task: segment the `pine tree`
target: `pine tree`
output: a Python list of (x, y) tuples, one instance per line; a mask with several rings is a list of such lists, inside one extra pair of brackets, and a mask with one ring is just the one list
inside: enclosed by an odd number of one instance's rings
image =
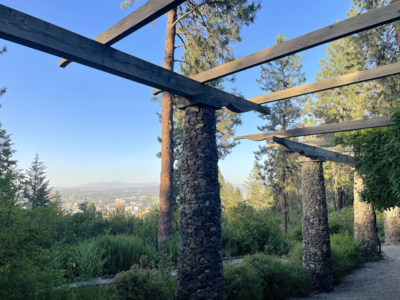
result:
[(247, 179), (243, 184), (245, 188), (246, 192), (246, 199), (249, 204), (258, 210), (271, 206), (273, 204), (273, 200), (270, 189), (265, 186), (260, 176), (260, 171), (256, 164), (255, 164), (249, 175)]
[[(284, 230), (287, 232), (289, 219), (288, 214), (288, 196), (291, 189), (295, 189), (299, 190), (299, 167), (294, 155), (289, 155), (277, 147), (259, 146), (259, 150), (255, 154), (257, 165), (267, 186), (271, 186), (275, 203), (280, 203)], [(261, 84), (262, 91), (275, 92), (294, 87), (302, 84), (306, 79), (304, 74), (301, 70), (303, 57), (298, 55), (294, 55), (279, 59), (261, 66), (261, 77), (257, 82)], [(259, 115), (261, 119), (266, 121), (266, 125), (257, 127), (262, 132), (284, 130), (295, 128), (299, 126), (302, 113), (303, 104), (306, 100), (305, 96), (304, 97), (290, 98), (279, 101), (269, 106), (271, 110), (271, 114), (267, 116)], [(283, 43), (286, 39), (281, 33), (276, 39), (277, 44)]]
[(219, 169), (218, 173), (218, 177), (220, 185), (220, 194), (222, 206), (223, 211), (224, 210), (237, 206), (243, 201), (243, 197), (241, 193), (239, 188), (234, 188), (233, 184), (225, 180), (222, 174)]
[(30, 167), (26, 172), (26, 175), (24, 192), (24, 197), (28, 199), (32, 204), (32, 208), (34, 209), (38, 207), (44, 207), (48, 205), (49, 199), (47, 196), (50, 194), (52, 188), (49, 187), (49, 180), (47, 180), (46, 172), (45, 171), (46, 167), (44, 163), (39, 160), (39, 156), (37, 153)]

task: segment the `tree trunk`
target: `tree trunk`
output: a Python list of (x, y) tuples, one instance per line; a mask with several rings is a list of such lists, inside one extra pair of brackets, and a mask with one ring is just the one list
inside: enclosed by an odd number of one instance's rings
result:
[[(173, 94), (164, 92), (162, 94), (162, 118), (161, 167), (160, 184), (159, 209), (158, 245), (160, 250), (165, 248), (172, 233), (173, 203), (173, 165), (174, 161), (173, 132)], [(175, 26), (171, 26), (175, 21), (177, 17), (177, 10), (176, 8), (168, 12), (168, 20), (166, 34), (164, 68), (173, 71), (174, 67), (174, 50), (176, 28)]]
[(302, 163), (302, 194), (303, 216), (303, 258), (302, 256), (303, 266), (310, 271), (314, 284), (315, 291), (328, 292), (333, 291), (333, 281), (330, 236), (328, 221), (328, 215), (325, 191), (322, 162), (316, 161), (311, 161)]
[(282, 176), (282, 184), (283, 186), (281, 190), (281, 206), (282, 212), (283, 228), (285, 232), (286, 233), (287, 233), (288, 225), (287, 209), (287, 205), (286, 196), (284, 191), (285, 181), (285, 174), (283, 171)]
[(362, 177), (355, 172), (354, 175), (354, 235), (357, 240), (364, 246), (364, 257), (366, 261), (378, 261), (380, 256), (380, 244), (379, 239), (377, 234), (376, 219), (375, 212), (371, 204), (361, 201), (361, 197), (360, 193), (364, 190), (364, 185)]
[(343, 207), (343, 200), (344, 192), (342, 187), (336, 187), (334, 191), (335, 195), (335, 197), (336, 211), (340, 211)]
[(399, 207), (395, 207), (384, 211), (384, 215), (385, 235), (385, 244), (388, 245), (400, 245), (400, 209)]
[(200, 105), (187, 108), (185, 112), (184, 123), (180, 201), (181, 205), (180, 220), (180, 232), (178, 270), (178, 300), (201, 299), (224, 299), (223, 269), (221, 251), (221, 209), (220, 188), (218, 180), (218, 156), (216, 140), (216, 119), (215, 112), (211, 107)]

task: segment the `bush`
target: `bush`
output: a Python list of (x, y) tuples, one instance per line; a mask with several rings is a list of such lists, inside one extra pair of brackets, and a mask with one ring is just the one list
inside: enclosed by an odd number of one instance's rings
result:
[(114, 287), (116, 291), (116, 299), (127, 300), (146, 300), (150, 299), (155, 300), (164, 300), (174, 298), (177, 283), (176, 278), (172, 277), (169, 270), (160, 271), (148, 268), (142, 268), (135, 264), (129, 271), (123, 272), (117, 275)]
[(263, 281), (257, 272), (255, 268), (248, 264), (243, 264), (239, 265), (238, 264), (234, 265), (228, 265), (224, 266), (225, 295), (226, 300), (245, 300), (249, 299), (256, 300), (263, 300), (263, 286), (262, 288)]
[(332, 234), (340, 234), (338, 233), (347, 234), (345, 233), (352, 235), (354, 234), (354, 211), (353, 207), (346, 207), (342, 209), (343, 210), (333, 212), (328, 215), (328, 219), (330, 232)]
[[(342, 278), (352, 272), (361, 265), (364, 261), (362, 254), (362, 247), (354, 238), (348, 234), (336, 234), (331, 236), (331, 240), (332, 262), (334, 282), (336, 284), (338, 284)], [(298, 243), (292, 250), (291, 255), (291, 260), (300, 263), (302, 259), (302, 243)]]
[(224, 213), (224, 219), (222, 225), (222, 251), (223, 255), (229, 254), (235, 256), (255, 253), (260, 252), (265, 252), (269, 254), (287, 254), (293, 244), (293, 239), (288, 235), (284, 234), (281, 224), (280, 217), (272, 213), (270, 209), (256, 210), (251, 206), (244, 204), (239, 204), (238, 206), (227, 209)]
[(286, 299), (292, 297), (299, 297), (307, 295), (312, 290), (312, 281), (309, 272), (298, 261), (283, 260), (273, 256), (272, 256), (260, 253), (246, 257), (243, 264), (248, 265), (255, 269), (257, 274), (262, 280), (263, 295), (264, 299)]

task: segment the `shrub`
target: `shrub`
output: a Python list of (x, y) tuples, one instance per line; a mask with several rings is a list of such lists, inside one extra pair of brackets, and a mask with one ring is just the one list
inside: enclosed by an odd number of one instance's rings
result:
[(245, 300), (249, 299), (256, 300), (263, 300), (263, 290), (262, 286), (263, 280), (258, 274), (255, 268), (254, 268), (249, 264), (242, 264), (240, 265), (228, 265), (224, 266), (225, 294), (226, 300)]
[(263, 295), (265, 299), (286, 299), (290, 297), (298, 297), (307, 295), (312, 290), (312, 281), (309, 272), (299, 262), (283, 260), (273, 256), (272, 256), (260, 253), (246, 257), (243, 264), (249, 265), (256, 270), (256, 272), (262, 280)]
[(176, 278), (172, 277), (169, 271), (160, 271), (148, 268), (141, 268), (137, 265), (134, 265), (129, 271), (123, 272), (117, 275), (114, 287), (116, 291), (116, 299), (131, 300), (146, 300), (150, 299), (155, 300), (161, 300), (170, 299), (174, 296), (176, 288)]
[(346, 207), (342, 209), (343, 210), (333, 212), (328, 215), (328, 219), (330, 231), (331, 234), (338, 234), (340, 233), (353, 235), (354, 231), (354, 211), (353, 207)]

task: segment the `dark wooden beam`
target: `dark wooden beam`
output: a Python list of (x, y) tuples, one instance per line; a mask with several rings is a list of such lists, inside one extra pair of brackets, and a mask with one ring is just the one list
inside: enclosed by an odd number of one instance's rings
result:
[(251, 98), (247, 100), (260, 104), (269, 103), (293, 97), (296, 97), (326, 90), (354, 84), (393, 75), (400, 74), (400, 63), (396, 63), (387, 65), (368, 70), (358, 72), (329, 79), (327, 79), (312, 83), (288, 89)]
[(198, 95), (205, 94), (219, 101), (234, 112), (244, 112), (255, 110), (263, 114), (268, 114), (268, 109), (254, 103), (212, 87), (145, 61), (72, 32), (0, 4), (0, 38), (13, 42), (50, 54), (68, 59), (93, 68), (143, 84), (170, 92), (189, 99)]
[(276, 137), (274, 136), (272, 141), (288, 149), (292, 152), (298, 153), (303, 156), (312, 158), (318, 157), (319, 159), (322, 157), (329, 161), (331, 161), (348, 164), (354, 164), (354, 158), (350, 156), (345, 155), (330, 151), (320, 148), (311, 146), (296, 142), (283, 138)]
[[(298, 142), (306, 145), (317, 146), (328, 146), (332, 144), (332, 139), (328, 138), (324, 139), (318, 139), (302, 141), (298, 141)], [(268, 144), (268, 147), (272, 147), (276, 146), (276, 144)]]
[(282, 131), (269, 132), (265, 133), (234, 137), (233, 140), (247, 139), (255, 141), (260, 141), (265, 140), (270, 144), (273, 140), (273, 136), (280, 137), (295, 137), (322, 134), (339, 132), (356, 130), (379, 127), (395, 125), (393, 121), (392, 121), (390, 115), (386, 117), (375, 118), (363, 120), (329, 124), (312, 127), (299, 128), (290, 130)]
[(236, 73), (261, 64), (303, 51), (344, 37), (382, 25), (396, 21), (400, 19), (400, 2), (395, 2), (386, 6), (374, 10), (328, 26), (296, 38), (249, 55), (201, 73), (191, 76), (191, 78), (203, 83)]
[[(175, 7), (179, 5), (186, 0), (150, 0), (142, 6), (114, 25), (93, 39), (96, 41), (103, 44), (110, 46), (114, 44), (153, 21)], [(60, 67), (64, 68), (73, 61), (66, 59), (64, 59), (59, 62)]]

